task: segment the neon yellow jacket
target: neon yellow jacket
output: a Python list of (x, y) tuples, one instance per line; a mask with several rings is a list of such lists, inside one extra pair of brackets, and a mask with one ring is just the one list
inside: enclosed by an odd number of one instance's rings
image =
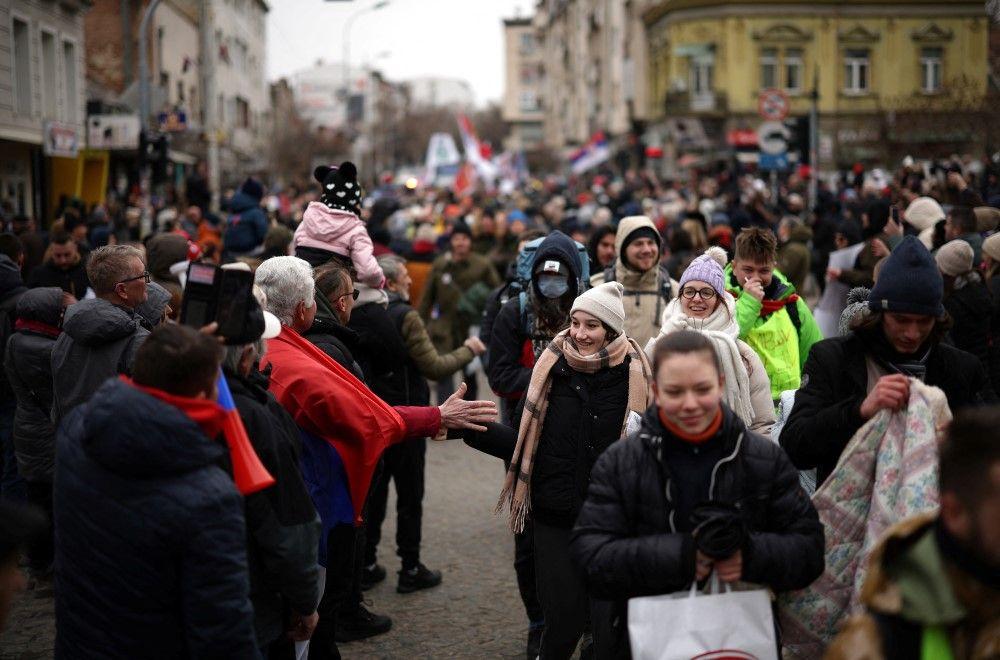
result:
[[(800, 298), (793, 303), (798, 313), (799, 324), (798, 329), (785, 307), (761, 318), (762, 303), (749, 295), (743, 295), (743, 290), (732, 273), (732, 267), (730, 263), (725, 269), (726, 287), (736, 299), (736, 313), (741, 339), (758, 353), (770, 379), (772, 398), (778, 400), (782, 391), (798, 389), (801, 383), (801, 372), (813, 344), (823, 338), (821, 332), (804, 300)], [(765, 292), (765, 299), (783, 300), (795, 293), (795, 288), (781, 273), (774, 270), (772, 283)]]

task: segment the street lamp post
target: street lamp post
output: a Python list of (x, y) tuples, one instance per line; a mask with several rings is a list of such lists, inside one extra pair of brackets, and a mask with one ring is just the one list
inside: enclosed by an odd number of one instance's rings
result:
[(390, 4), (390, 0), (380, 0), (370, 7), (364, 8), (356, 12), (347, 18), (344, 25), (342, 38), (343, 50), (343, 74), (342, 79), (343, 85), (344, 123), (347, 124), (348, 110), (347, 106), (350, 93), (350, 74), (349, 70), (350, 50), (350, 31), (355, 20), (362, 15), (366, 13), (376, 11), (384, 8)]

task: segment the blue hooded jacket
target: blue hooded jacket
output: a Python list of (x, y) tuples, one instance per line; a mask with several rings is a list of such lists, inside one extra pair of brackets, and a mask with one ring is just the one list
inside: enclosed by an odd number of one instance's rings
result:
[(77, 407), (67, 416), (57, 435), (54, 512), (58, 540), (55, 560), (57, 632), (55, 658), (179, 658), (200, 657), (259, 658), (248, 577), (243, 500), (225, 469), (225, 444), (207, 437), (198, 425), (182, 411), (115, 378), (102, 385), (88, 402)]
[(268, 222), (259, 200), (242, 191), (234, 195), (230, 203), (230, 214), (227, 220), (226, 229), (223, 240), (224, 249), (232, 253), (241, 254), (249, 253), (262, 245), (268, 229)]

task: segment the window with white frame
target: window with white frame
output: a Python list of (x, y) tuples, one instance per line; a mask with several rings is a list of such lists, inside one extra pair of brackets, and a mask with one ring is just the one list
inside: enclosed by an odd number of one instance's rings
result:
[(713, 90), (714, 62), (714, 58), (708, 57), (696, 57), (691, 60), (691, 93), (696, 96), (701, 96), (711, 94)]
[(63, 41), (63, 71), (65, 78), (66, 99), (64, 116), (66, 121), (74, 124), (77, 120), (78, 93), (77, 86), (77, 69), (75, 44), (69, 41)]
[(57, 119), (58, 100), (57, 95), (58, 85), (56, 67), (56, 42), (55, 35), (46, 31), (42, 31), (41, 36), (43, 111), (43, 117), (50, 119)]
[(785, 74), (785, 89), (790, 93), (798, 93), (802, 90), (803, 68), (803, 51), (799, 48), (789, 48), (785, 50), (784, 66)]
[(767, 89), (777, 87), (778, 83), (778, 48), (764, 48), (761, 52), (760, 60), (761, 74), (761, 89)]
[(12, 29), (12, 57), (15, 87), (15, 111), (21, 116), (30, 116), (32, 109), (32, 102), (30, 54), (30, 30), (28, 22), (14, 18)]
[(535, 39), (533, 34), (529, 32), (520, 34), (520, 46), (519, 50), (522, 55), (529, 55), (534, 53), (535, 47)]
[(870, 64), (869, 51), (865, 49), (847, 49), (844, 55), (844, 91), (849, 94), (863, 94), (869, 90), (870, 80)]
[(538, 101), (537, 94), (533, 91), (522, 91), (519, 96), (519, 106), (522, 111), (527, 112), (532, 112), (538, 110)]
[(939, 47), (926, 47), (921, 49), (920, 66), (922, 77), (922, 90), (926, 93), (934, 93), (942, 90), (943, 49)]

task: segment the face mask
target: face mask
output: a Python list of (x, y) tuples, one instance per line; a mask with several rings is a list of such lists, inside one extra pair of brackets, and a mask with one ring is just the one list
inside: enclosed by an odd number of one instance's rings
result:
[(557, 275), (542, 275), (538, 281), (538, 289), (543, 296), (552, 299), (558, 298), (565, 294), (569, 288), (568, 280), (565, 276)]

